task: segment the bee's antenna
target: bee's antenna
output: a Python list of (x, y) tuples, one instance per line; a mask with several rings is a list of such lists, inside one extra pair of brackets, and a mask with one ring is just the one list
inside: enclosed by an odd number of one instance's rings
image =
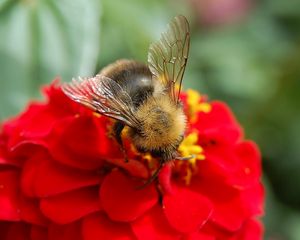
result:
[(176, 157), (175, 160), (183, 160), (184, 161), (189, 160), (196, 157), (193, 153), (192, 155), (184, 157)]

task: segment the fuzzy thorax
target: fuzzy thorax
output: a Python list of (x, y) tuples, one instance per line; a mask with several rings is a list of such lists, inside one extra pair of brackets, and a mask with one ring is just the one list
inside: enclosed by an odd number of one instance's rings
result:
[(176, 150), (182, 140), (186, 125), (186, 118), (184, 114), (181, 106), (177, 106), (167, 95), (162, 95), (158, 97), (151, 97), (147, 99), (144, 103), (140, 105), (136, 113), (136, 117), (141, 123), (140, 129), (136, 130), (132, 129), (130, 134), (134, 144), (137, 148), (145, 151), (156, 152), (172, 152)]

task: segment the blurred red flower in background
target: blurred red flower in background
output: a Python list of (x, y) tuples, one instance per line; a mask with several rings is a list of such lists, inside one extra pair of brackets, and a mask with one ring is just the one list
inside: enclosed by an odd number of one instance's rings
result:
[(129, 161), (125, 163), (123, 155), (110, 133), (112, 120), (94, 113), (87, 109), (73, 102), (63, 94), (57, 81), (43, 90), (47, 97), (47, 102), (34, 102), (20, 115), (3, 123), (0, 138), (0, 240), (61, 240), (128, 239), (196, 239), (211, 240), (216, 239), (235, 240), (239, 239), (248, 240), (262, 239), (262, 226), (257, 217), (263, 214), (263, 188), (260, 181), (261, 171), (259, 150), (252, 141), (244, 140), (241, 128), (226, 105), (220, 102), (208, 102), (196, 92), (189, 90), (181, 95), (188, 120), (188, 127), (185, 138), (178, 150), (184, 156), (194, 154), (194, 158), (187, 161), (176, 161), (164, 167), (157, 180), (145, 187), (139, 188), (143, 183), (157, 168), (157, 160), (146, 154), (139, 154), (130, 143), (130, 139), (126, 139)]
[(194, 7), (193, 9), (195, 10), (197, 14), (201, 24), (208, 26), (221, 26), (239, 22), (246, 17), (251, 9), (254, 2), (251, 0), (189, 0)]

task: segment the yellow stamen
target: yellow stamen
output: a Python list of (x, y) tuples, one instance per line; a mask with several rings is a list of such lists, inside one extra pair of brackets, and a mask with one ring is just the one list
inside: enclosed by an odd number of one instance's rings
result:
[(202, 97), (197, 91), (189, 89), (189, 90), (185, 91), (187, 92), (187, 101), (189, 112), (189, 114), (191, 118), (191, 122), (195, 122), (197, 119), (197, 114), (198, 112), (202, 112), (207, 113), (211, 111), (211, 106), (209, 103), (205, 102), (201, 102)]
[(186, 137), (184, 139), (180, 145), (178, 149), (178, 151), (182, 154), (180, 155), (184, 157), (189, 156), (194, 156), (194, 157), (188, 160), (190, 164), (192, 164), (194, 167), (197, 161), (197, 160), (201, 160), (205, 159), (205, 157), (203, 153), (203, 149), (201, 146), (197, 145), (198, 137), (197, 133), (193, 132), (195, 133), (191, 133)]
[[(188, 164), (188, 165), (185, 176), (183, 178), (185, 183), (188, 185), (190, 184), (192, 176), (197, 170), (197, 161), (205, 159), (205, 155), (203, 153), (203, 148), (197, 144), (198, 140), (198, 134), (194, 132), (195, 133), (190, 133), (182, 142), (179, 147), (178, 150), (183, 157), (192, 156), (193, 156), (191, 159), (187, 160)], [(178, 166), (182, 165), (184, 161), (180, 161), (182, 162)]]

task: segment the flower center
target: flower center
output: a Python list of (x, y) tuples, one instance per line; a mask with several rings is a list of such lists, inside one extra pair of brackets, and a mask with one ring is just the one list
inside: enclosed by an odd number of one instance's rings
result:
[[(184, 160), (175, 160), (171, 163), (173, 164), (172, 169), (172, 176), (178, 180), (183, 182), (187, 185), (189, 185), (193, 176), (197, 173), (198, 168), (197, 167), (197, 162), (206, 158), (203, 152), (203, 148), (197, 144), (198, 140), (198, 134), (194, 132), (187, 135), (179, 146), (178, 151), (181, 157), (186, 159)], [(144, 154), (138, 153), (131, 144), (133, 151), (142, 158), (142, 161), (147, 165), (149, 169), (153, 172), (157, 169), (159, 164), (158, 159), (153, 158), (150, 153), (142, 153)]]
[[(205, 156), (203, 152), (203, 148), (198, 144), (198, 133), (192, 130), (183, 140), (179, 146), (177, 150), (179, 155), (182, 159), (174, 160), (172, 162), (172, 177), (181, 182), (187, 185), (191, 183), (192, 178), (198, 171), (198, 161), (204, 160)], [(205, 101), (205, 96), (200, 95), (197, 91), (192, 90), (186, 90), (187, 96), (186, 101), (187, 105), (186, 113), (188, 116), (188, 121), (191, 123), (195, 123), (198, 119), (198, 112), (209, 113), (211, 110), (211, 105)], [(138, 152), (128, 137), (128, 129), (126, 126), (122, 132), (122, 138), (127, 146), (127, 153), (132, 157), (137, 159), (144, 163), (152, 174), (159, 168), (159, 163), (160, 159), (155, 158), (149, 153), (142, 153)], [(130, 141), (126, 141), (126, 139)]]

